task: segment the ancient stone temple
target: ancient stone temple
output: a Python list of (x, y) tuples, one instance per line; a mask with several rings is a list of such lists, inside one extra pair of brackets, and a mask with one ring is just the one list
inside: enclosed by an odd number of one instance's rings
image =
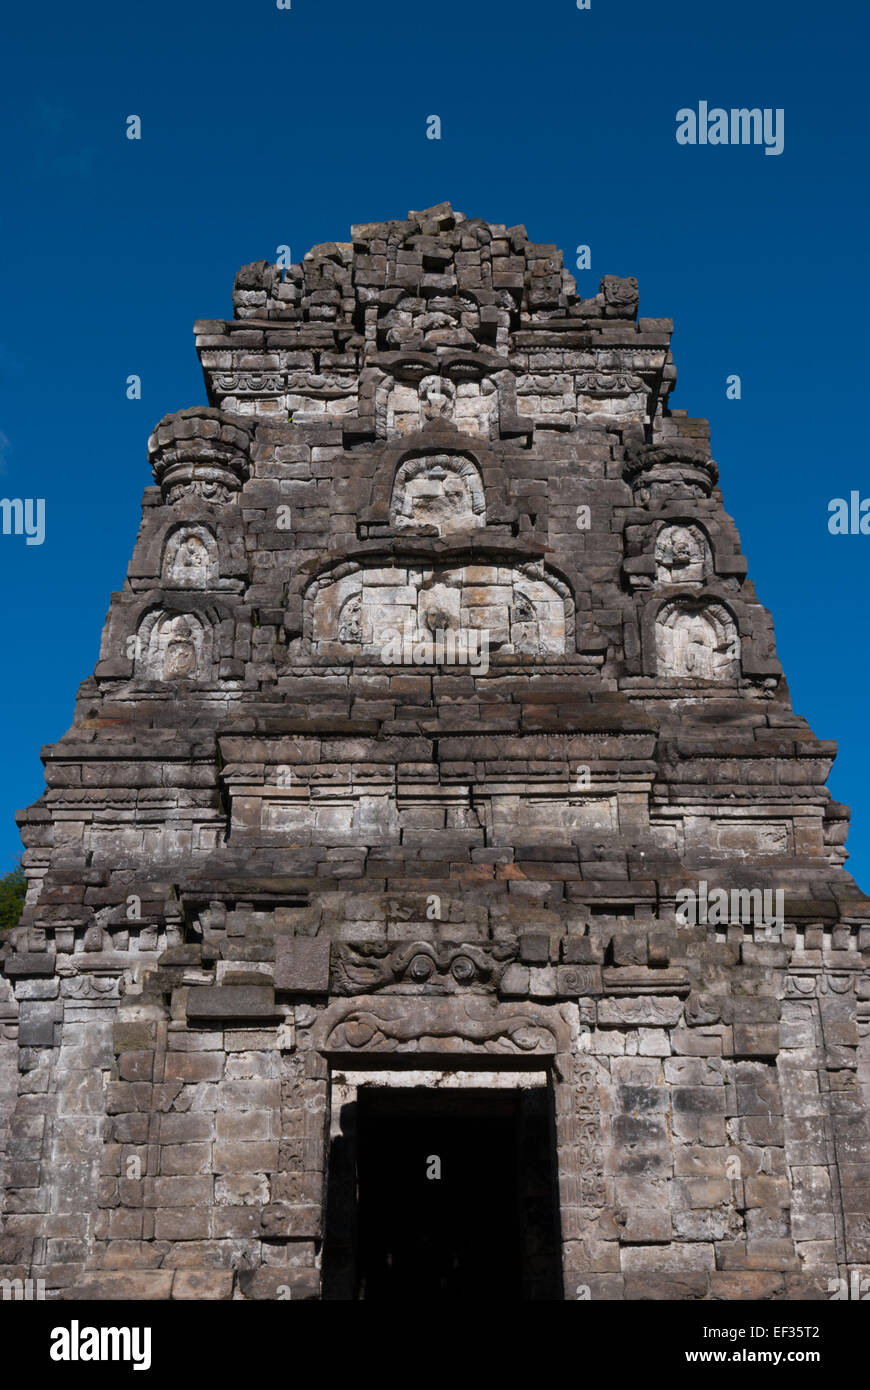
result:
[(125, 584), (110, 602), (98, 665), (80, 689), (72, 729), (44, 752), (46, 793), (20, 817), (31, 891), (21, 924), (4, 939), (0, 980), (0, 1094), (3, 1209), (0, 1277), (43, 1280), (50, 1297), (165, 1299), (829, 1299), (838, 1281), (870, 1273), (870, 1152), (867, 1120), (870, 905), (843, 867), (848, 812), (824, 788), (835, 750), (795, 714), (712, 462), (706, 422), (672, 409), (671, 321), (639, 317), (636, 280), (605, 276), (595, 298), (581, 300), (556, 248), (441, 206), (313, 248), (298, 265), (247, 264), (235, 278), (234, 319), (195, 325), (209, 403), (164, 416), (148, 442), (153, 476)]

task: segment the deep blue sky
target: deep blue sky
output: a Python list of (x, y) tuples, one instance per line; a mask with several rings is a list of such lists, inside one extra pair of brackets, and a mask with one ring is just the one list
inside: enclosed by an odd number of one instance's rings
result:
[[(0, 724), (6, 731), (0, 814), (0, 867), (10, 867), (21, 847), (12, 814), (43, 790), (39, 749), (69, 727), (77, 684), (93, 670), (110, 593), (121, 586), (137, 529), (149, 431), (162, 414), (206, 400), (190, 331), (196, 317), (230, 317), (233, 272), (288, 242), (296, 260), (315, 242), (347, 239), (350, 223), (399, 217), (445, 199), (469, 216), (525, 225), (532, 239), (560, 244), (572, 269), (577, 244), (592, 246), (592, 270), (579, 273), (581, 291), (594, 294), (602, 273), (638, 276), (643, 316), (673, 316), (679, 382), (672, 404), (709, 418), (727, 508), (736, 519), (760, 599), (770, 608), (795, 707), (821, 736), (840, 740), (831, 793), (853, 806), (850, 870), (870, 890), (870, 767), (864, 689), (868, 674), (865, 591), (870, 538), (829, 536), (827, 501), (869, 487), (865, 427), (868, 364), (867, 15), (859, 0), (736, 0), (712, 6), (693, 0), (594, 0), (588, 12), (571, 0), (441, 0), (433, 6), (389, 0), (296, 0), (283, 12), (270, 0), (186, 0), (76, 5), (45, 0), (6, 21), (2, 92), (3, 320), (0, 324), (0, 495), (46, 498), (48, 535), (41, 548), (0, 535), (6, 658)], [(785, 150), (773, 158), (757, 147), (679, 147), (674, 113), (703, 99), (713, 105), (785, 108)], [(725, 400), (727, 374), (740, 373), (744, 397)], [(425, 118), (441, 115), (443, 140), (425, 139)], [(142, 141), (124, 138), (129, 113), (142, 117)], [(125, 378), (142, 376), (142, 401), (126, 400)]]

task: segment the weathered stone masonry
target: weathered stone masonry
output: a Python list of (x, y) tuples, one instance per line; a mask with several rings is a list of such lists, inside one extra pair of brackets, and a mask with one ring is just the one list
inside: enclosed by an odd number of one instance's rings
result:
[[(710, 456), (707, 425), (667, 406), (674, 380), (669, 320), (637, 318), (637, 282), (606, 276), (593, 300), (581, 300), (556, 248), (441, 206), (396, 222), (354, 227), (352, 243), (319, 246), (286, 272), (257, 261), (236, 276), (233, 319), (195, 326), (210, 404), (163, 417), (148, 444), (154, 477), (124, 588), (112, 597), (96, 672), (81, 686), (71, 731), (44, 752), (46, 793), (20, 817), (30, 888), (24, 918), (0, 950), (0, 1278), (41, 1278), (56, 1297), (319, 1298), (330, 1140), (341, 1128), (338, 1092), (405, 1068), (543, 1075), (554, 1104), (564, 1297), (585, 1286), (594, 1298), (829, 1298), (832, 1278), (870, 1275), (870, 1173), (867, 1120), (870, 921), (868, 902), (842, 867), (848, 814), (824, 789), (835, 750), (795, 714)], [(711, 887), (784, 890), (785, 927), (676, 921), (677, 892), (703, 881)], [(487, 633), (489, 667), (394, 660), (383, 662), (385, 633)]]

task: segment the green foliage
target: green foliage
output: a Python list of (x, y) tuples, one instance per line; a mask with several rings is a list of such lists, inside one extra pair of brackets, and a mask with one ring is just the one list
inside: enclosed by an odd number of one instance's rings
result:
[(26, 877), (20, 862), (15, 869), (0, 878), (0, 931), (14, 927), (18, 922), (24, 903), (27, 885)]

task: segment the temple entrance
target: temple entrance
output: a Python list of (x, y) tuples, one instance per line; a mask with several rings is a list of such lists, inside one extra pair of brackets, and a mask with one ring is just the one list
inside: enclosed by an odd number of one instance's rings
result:
[[(546, 1087), (485, 1090), (467, 1088), (435, 1090), (428, 1087), (360, 1086), (351, 1115), (343, 1117), (343, 1145), (333, 1146), (330, 1180), (332, 1187), (325, 1254), (325, 1296), (385, 1302), (469, 1302), (562, 1298), (550, 1094)], [(342, 1186), (353, 1237), (341, 1290), (330, 1275), (338, 1224)]]

